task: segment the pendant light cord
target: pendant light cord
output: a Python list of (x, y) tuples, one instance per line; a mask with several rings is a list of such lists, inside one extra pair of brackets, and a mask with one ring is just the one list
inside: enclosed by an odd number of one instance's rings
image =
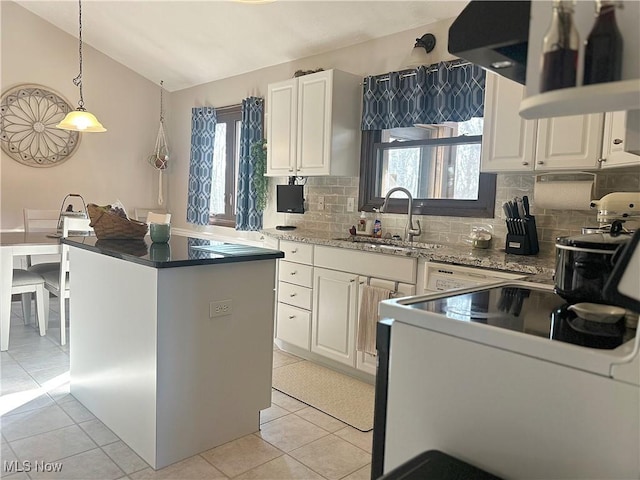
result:
[(82, 41), (82, 11), (81, 0), (78, 1), (79, 5), (79, 72), (78, 76), (73, 79), (73, 84), (79, 87), (80, 97), (78, 104), (78, 110), (85, 111), (84, 105), (82, 83), (83, 64), (82, 49), (83, 42)]
[(160, 122), (161, 124), (164, 122), (164, 118), (163, 111), (164, 113), (163, 104), (163, 82), (161, 79), (160, 86)]

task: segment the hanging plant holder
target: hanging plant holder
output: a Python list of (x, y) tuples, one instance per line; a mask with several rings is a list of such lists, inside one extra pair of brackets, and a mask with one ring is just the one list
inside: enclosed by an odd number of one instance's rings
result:
[(160, 115), (159, 128), (153, 154), (149, 156), (148, 161), (159, 173), (158, 194), (158, 205), (164, 205), (163, 190), (163, 171), (167, 169), (169, 158), (169, 150), (166, 138), (164, 126), (163, 103), (163, 83), (161, 80), (160, 84), (161, 88), (160, 97)]

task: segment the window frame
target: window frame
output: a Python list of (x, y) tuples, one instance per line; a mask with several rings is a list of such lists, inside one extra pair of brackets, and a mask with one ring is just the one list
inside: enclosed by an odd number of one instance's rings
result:
[[(481, 172), (479, 176), (478, 193), (478, 200), (437, 199), (413, 199), (413, 215), (495, 218), (496, 180), (497, 174)], [(385, 199), (374, 194), (377, 182), (376, 176), (378, 159), (376, 157), (377, 146), (381, 144), (382, 131), (378, 130), (362, 130), (361, 147), (359, 196), (359, 211), (372, 211), (381, 207)], [(408, 199), (391, 197), (385, 211), (389, 213), (407, 214)], [(401, 142), (409, 147), (412, 142)], [(440, 143), (447, 143), (443, 139), (439, 139)], [(470, 137), (471, 140), (482, 136)]]
[[(226, 158), (225, 181), (225, 214), (216, 214), (210, 213), (209, 218), (209, 225), (215, 225), (235, 228), (236, 224), (236, 201), (237, 179), (237, 159), (239, 155), (239, 143), (235, 140), (240, 137), (240, 133), (242, 119), (242, 105), (238, 104), (216, 109), (216, 126), (220, 123), (227, 123), (226, 142)], [(230, 124), (234, 128), (228, 128)]]

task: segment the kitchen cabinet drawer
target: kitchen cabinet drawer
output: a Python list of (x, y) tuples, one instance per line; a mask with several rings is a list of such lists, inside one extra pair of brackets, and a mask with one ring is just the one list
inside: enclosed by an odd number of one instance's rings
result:
[(417, 259), (384, 254), (370, 253), (332, 247), (316, 246), (314, 254), (314, 265), (317, 267), (350, 272), (355, 274), (412, 284), (416, 284)]
[(278, 287), (278, 301), (305, 309), (310, 310), (312, 303), (312, 289), (294, 284), (283, 282), (279, 282)]
[(309, 265), (305, 265), (282, 260), (280, 260), (279, 267), (279, 281), (296, 284), (304, 287), (311, 288), (313, 284), (313, 267)]
[(313, 245), (296, 242), (281, 240), (280, 243), (280, 250), (285, 253), (285, 259), (289, 261), (310, 265), (313, 263), (313, 251), (314, 247)]
[(310, 350), (310, 336), (311, 312), (306, 310), (279, 302), (277, 310), (277, 323), (276, 334), (277, 338), (281, 340), (306, 350)]

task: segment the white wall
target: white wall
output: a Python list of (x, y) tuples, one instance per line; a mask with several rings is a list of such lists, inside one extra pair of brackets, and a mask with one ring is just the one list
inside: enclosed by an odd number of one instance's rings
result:
[[(83, 48), (83, 90), (86, 108), (99, 118), (109, 131), (101, 134), (82, 134), (79, 148), (69, 160), (55, 167), (39, 168), (24, 166), (2, 153), (0, 167), (0, 230), (22, 229), (22, 208), (58, 209), (66, 193), (80, 193), (88, 203), (107, 204), (119, 199), (129, 209), (139, 206), (157, 206), (158, 174), (147, 162), (146, 158), (153, 150), (158, 127), (159, 109), (159, 87), (85, 44)], [(171, 93), (165, 93), (165, 112), (168, 140), (171, 152), (170, 165), (165, 175), (165, 205), (172, 213), (172, 223), (177, 227), (194, 227), (186, 224), (186, 210), (189, 156), (191, 108), (195, 106), (220, 107), (238, 103), (249, 95), (265, 96), (268, 83), (290, 78), (297, 69), (336, 68), (360, 75), (379, 74), (402, 68), (402, 62), (410, 52), (416, 38), (428, 32), (435, 33), (438, 43), (431, 55), (433, 63), (451, 58), (445, 46), (451, 19), (332, 52)], [(71, 81), (78, 73), (77, 39), (48, 23), (12, 2), (4, 0), (1, 4), (2, 65), (1, 80), (2, 90), (24, 83), (41, 84), (60, 93), (75, 107), (80, 94)], [(274, 208), (267, 208), (264, 226), (273, 226), (279, 222)], [(220, 231), (219, 227), (203, 227), (203, 231)], [(275, 182), (271, 186), (275, 193)]]
[[(83, 47), (83, 91), (86, 108), (97, 116), (107, 129), (106, 133), (83, 134), (78, 149), (72, 157), (58, 166), (43, 168), (24, 166), (2, 153), (0, 167), (0, 226), (2, 230), (21, 229), (23, 225), (22, 208), (59, 209), (66, 193), (80, 193), (87, 203), (107, 204), (119, 199), (129, 208), (157, 205), (158, 174), (147, 162), (147, 158), (153, 151), (159, 123), (159, 86), (95, 50), (85, 43)], [(80, 95), (72, 80), (78, 73), (78, 40), (14, 3), (2, 0), (0, 4), (1, 12), (1, 91), (23, 83), (41, 84), (63, 95), (72, 106), (76, 107)], [(85, 30), (91, 24), (85, 21)]]

